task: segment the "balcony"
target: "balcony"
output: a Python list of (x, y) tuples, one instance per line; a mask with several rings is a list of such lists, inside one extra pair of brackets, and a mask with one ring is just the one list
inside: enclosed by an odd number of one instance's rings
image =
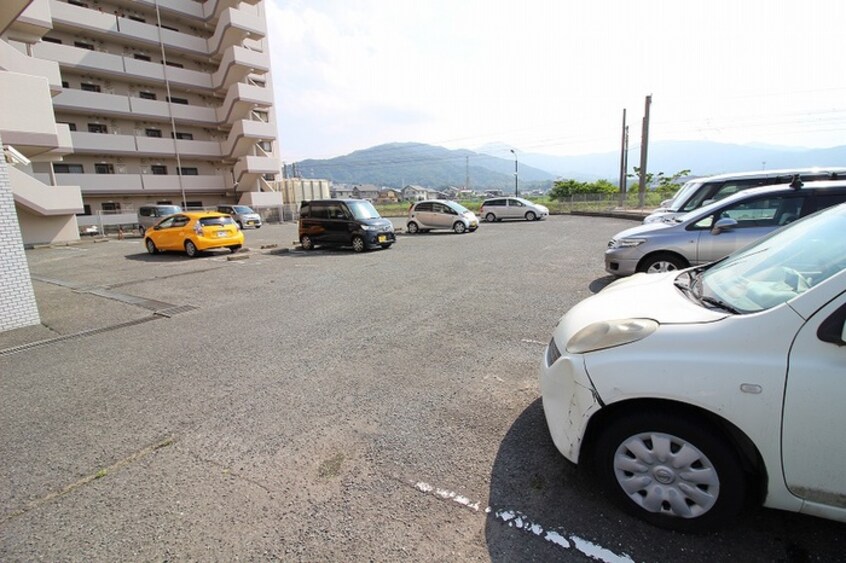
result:
[(190, 123), (208, 127), (217, 125), (220, 121), (214, 108), (203, 107), (179, 104), (170, 104), (170, 111), (168, 107), (168, 102), (142, 99), (130, 97), (129, 102), (130, 110), (133, 116), (138, 119), (169, 120), (171, 110), (175, 119), (181, 123)]
[(180, 177), (176, 175), (142, 175), (142, 179), (145, 192), (168, 193), (168, 194), (177, 193), (184, 191), (190, 193), (224, 192), (232, 189), (231, 178), (228, 182), (225, 176), (200, 175), (196, 176), (181, 176), (181, 185), (180, 182)]
[(4, 41), (0, 41), (0, 70), (45, 77), (48, 81), (51, 93), (54, 95), (62, 91), (61, 78), (59, 67), (55, 62), (43, 60), (28, 56), (21, 52)]
[(221, 150), (220, 143), (213, 141), (200, 141), (178, 140), (160, 138), (132, 137), (136, 142), (137, 152), (142, 156), (156, 156), (168, 158), (175, 158), (176, 153), (174, 146), (178, 146), (181, 158), (197, 158), (218, 160), (223, 156)]
[(82, 199), (79, 186), (73, 185), (52, 186), (48, 185), (41, 178), (37, 178), (9, 165), (8, 170), (15, 202), (33, 212), (43, 216), (55, 216), (79, 213), (83, 211)]
[(263, 18), (256, 15), (252, 15), (236, 9), (228, 8), (220, 15), (214, 35), (207, 40), (207, 50), (213, 57), (217, 54), (232, 46), (240, 44), (246, 38), (258, 39), (266, 37), (266, 29)]
[(7, 38), (27, 43), (31, 43), (43, 37), (52, 27), (50, 8), (48, 0), (3, 0), (0, 4), (0, 34), (8, 30)]
[(240, 120), (234, 123), (232, 128), (226, 141), (222, 144), (223, 154), (228, 157), (237, 158), (250, 154), (254, 149), (255, 144), (260, 141), (267, 140), (272, 140), (276, 138), (276, 129), (274, 124), (257, 121)]
[(236, 83), (229, 88), (225, 99), (222, 105), (216, 110), (218, 123), (232, 123), (240, 119), (244, 119), (248, 117), (251, 110), (258, 106), (270, 107), (273, 103), (273, 98), (271, 88), (260, 87), (243, 83)]
[(234, 168), (235, 177), (240, 182), (243, 175), (248, 174), (262, 175), (265, 174), (278, 174), (280, 171), (280, 163), (278, 158), (259, 156), (245, 156), (238, 160)]
[(267, 73), (270, 69), (270, 59), (267, 53), (252, 51), (239, 46), (234, 46), (227, 49), (224, 54), (218, 70), (212, 76), (212, 83), (216, 89), (228, 89), (234, 83), (241, 82), (249, 75), (255, 73)]
[[(128, 174), (58, 174), (54, 176), (59, 186), (74, 185), (80, 186), (82, 195), (87, 196), (104, 196), (172, 194), (184, 191), (189, 193), (210, 192), (224, 192), (232, 189), (231, 180), (227, 181), (226, 177), (210, 175), (192, 176), (182, 176), (182, 184), (178, 175)], [(49, 181), (49, 174), (38, 174), (38, 179), (42, 181)]]
[(127, 96), (70, 89), (67, 89), (53, 99), (54, 108), (58, 111), (93, 113), (104, 115), (126, 115), (130, 113), (129, 99)]
[(33, 45), (33, 55), (38, 58), (56, 62), (62, 67), (71, 67), (81, 71), (88, 71), (96, 75), (124, 76), (123, 57), (115, 55), (65, 45), (43, 42)]
[[(30, 158), (47, 153), (61, 146), (59, 134), (53, 112), (51, 95), (47, 79), (39, 76), (0, 71), (0, 108), (7, 108), (0, 113), (0, 134), (4, 143), (13, 146), (19, 151)], [(14, 108), (13, 112), (8, 110)]]
[(80, 132), (71, 132), (74, 153), (132, 155), (136, 153), (137, 149), (134, 136), (109, 133), (98, 133)]

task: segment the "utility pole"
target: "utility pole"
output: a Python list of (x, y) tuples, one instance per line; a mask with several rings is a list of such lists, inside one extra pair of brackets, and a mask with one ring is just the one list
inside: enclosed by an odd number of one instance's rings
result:
[(464, 185), (465, 190), (469, 190), (470, 188), (469, 163), (469, 156), (465, 156), (466, 161), (465, 166), (466, 170), (465, 181), (465, 187)]
[(649, 131), (650, 110), (652, 94), (645, 98), (645, 108), (643, 122), (641, 147), (640, 164), (639, 187), (639, 207), (643, 208), (645, 204), (646, 176), (647, 170), (648, 137)]
[(624, 207), (626, 196), (626, 182), (627, 160), (627, 141), (626, 108), (623, 109), (622, 126), (621, 155), (620, 164), (619, 186), (620, 194), (620, 207)]

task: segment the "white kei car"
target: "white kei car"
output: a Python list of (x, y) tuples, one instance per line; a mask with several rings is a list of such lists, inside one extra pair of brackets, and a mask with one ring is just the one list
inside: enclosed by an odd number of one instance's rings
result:
[(800, 220), (713, 264), (661, 274), (639, 274), (617, 281), (573, 307), (558, 323), (541, 363), (540, 383), (546, 420), (555, 446), (570, 461), (591, 466), (604, 488), (628, 510), (658, 526), (687, 531), (709, 530), (729, 523), (750, 497), (762, 505), (846, 522), (846, 442), (841, 434), (846, 424), (846, 210), (846, 203)]

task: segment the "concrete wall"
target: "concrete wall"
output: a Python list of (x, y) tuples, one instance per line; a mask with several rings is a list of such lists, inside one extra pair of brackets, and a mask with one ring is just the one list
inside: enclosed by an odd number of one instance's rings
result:
[(6, 161), (4, 154), (0, 150), (0, 278), (3, 282), (0, 286), (0, 332), (17, 328), (39, 324), (40, 320), (23, 244)]

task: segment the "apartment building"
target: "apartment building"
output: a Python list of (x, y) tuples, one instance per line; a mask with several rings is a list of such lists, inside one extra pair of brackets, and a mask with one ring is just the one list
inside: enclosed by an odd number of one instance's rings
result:
[(74, 151), (60, 162), (33, 166), (36, 178), (48, 184), (80, 186), (86, 214), (132, 213), (140, 203), (174, 203), (189, 207), (208, 207), (223, 203), (243, 203), (259, 207), (283, 204), (275, 183), (280, 168), (263, 0), (48, 0), (52, 27), (31, 49), (33, 57), (60, 65), (62, 91), (52, 99), (56, 122), (68, 126)]

